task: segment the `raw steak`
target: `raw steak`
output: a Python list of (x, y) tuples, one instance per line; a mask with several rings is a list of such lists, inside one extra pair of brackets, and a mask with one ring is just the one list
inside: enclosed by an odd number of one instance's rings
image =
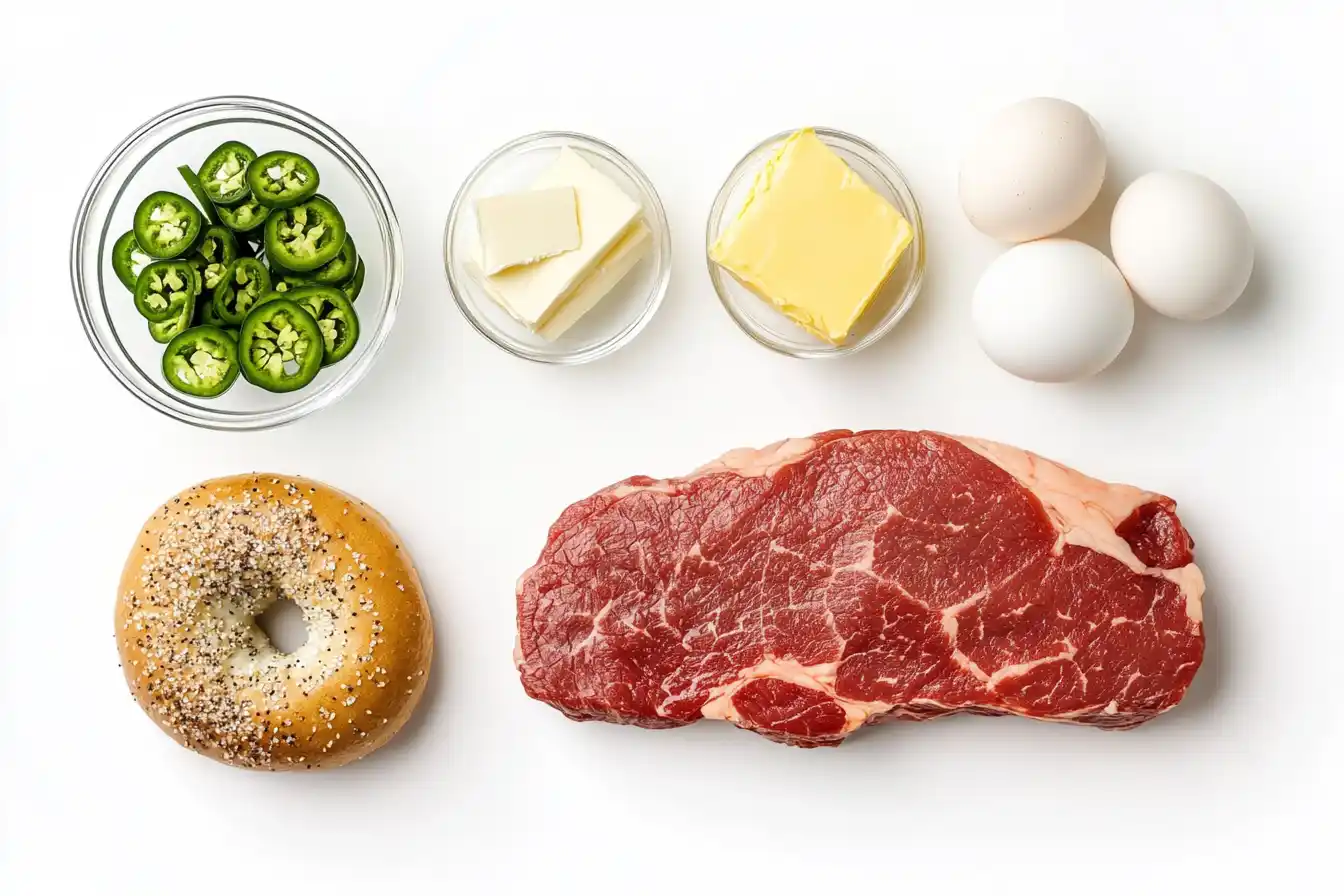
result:
[(631, 478), (569, 507), (553, 526), (539, 561), (519, 582), (517, 663), (526, 692), (572, 717), (665, 729), (706, 718), (727, 720), (778, 741), (803, 746), (834, 745), (865, 724), (892, 719), (924, 720), (957, 712), (1019, 716), (1128, 729), (1179, 703), (1203, 659), (1202, 575), (1193, 562), (1193, 546), (1168, 497), (1095, 480), (1034, 455), (995, 443), (924, 432), (836, 432), (730, 454), (682, 479)]

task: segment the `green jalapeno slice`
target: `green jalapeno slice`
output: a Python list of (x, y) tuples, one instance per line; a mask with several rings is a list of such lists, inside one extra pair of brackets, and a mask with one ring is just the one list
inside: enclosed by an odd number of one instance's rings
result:
[(264, 234), (264, 248), (268, 259), (291, 271), (302, 273), (315, 270), (337, 257), (346, 239), (346, 225), (339, 212), (331, 202), (320, 196), (316, 196), (294, 207), (274, 211), (266, 218)]
[(114, 273), (128, 290), (135, 291), (139, 274), (153, 259), (139, 246), (133, 231), (127, 231), (114, 242), (111, 252), (111, 261)]
[(322, 334), (324, 355), (322, 366), (330, 366), (346, 358), (354, 348), (359, 338), (359, 325), (358, 318), (348, 297), (338, 287), (323, 285), (310, 285), (295, 290), (286, 296), (305, 308), (315, 319)]
[(235, 338), (221, 328), (209, 325), (192, 327), (178, 334), (169, 342), (162, 359), (162, 371), (171, 386), (180, 392), (199, 397), (215, 397), (227, 391), (237, 379), (240, 369)]
[(226, 226), (214, 225), (204, 231), (195, 253), (188, 260), (194, 264), (202, 275), (204, 292), (211, 293), (222, 280), (228, 267), (238, 256), (238, 243), (232, 232)]
[(145, 252), (154, 258), (167, 259), (184, 255), (195, 242), (202, 228), (202, 214), (191, 202), (181, 195), (167, 191), (157, 191), (146, 197), (138, 206), (134, 215), (133, 232), (138, 243)]
[(272, 287), (275, 292), (280, 293), (288, 293), (305, 286), (312, 285), (312, 281), (307, 279), (286, 274), (277, 276), (277, 272), (273, 269), (272, 271), (273, 283)]
[(238, 346), (240, 367), (245, 378), (250, 382), (271, 392), (291, 392), (311, 383), (321, 369), (324, 354), (322, 333), (316, 321), (306, 309), (288, 298), (275, 298), (253, 307), (240, 327)]
[(177, 170), (184, 180), (204, 215), (205, 223), (210, 224), (217, 223), (213, 210), (213, 206), (202, 187), (195, 173), (186, 165), (180, 165)]
[(252, 194), (247, 179), (248, 166), (256, 159), (256, 154), (249, 146), (237, 141), (226, 141), (210, 153), (202, 164), (197, 174), (204, 192), (215, 205), (232, 206), (242, 202)]
[(177, 318), (182, 307), (199, 292), (198, 275), (186, 260), (155, 261), (146, 266), (138, 278), (134, 298), (136, 309), (147, 321), (157, 323)]
[(249, 197), (235, 206), (217, 206), (216, 211), (222, 223), (230, 229), (236, 232), (245, 234), (258, 230), (265, 222), (267, 215), (267, 210), (257, 202), (254, 197)]
[(190, 327), (194, 316), (197, 300), (194, 295), (182, 307), (178, 317), (159, 322), (149, 322), (148, 327), (151, 337), (157, 342), (163, 344), (169, 343), (173, 338)]
[(365, 279), (365, 265), (363, 259), (360, 259), (353, 277), (350, 282), (341, 287), (352, 303), (357, 299), (363, 287)]
[(246, 181), (253, 197), (269, 208), (286, 208), (294, 206), (313, 196), (317, 191), (320, 181), (318, 171), (311, 161), (297, 153), (285, 151), (272, 151), (255, 158), (247, 166)]
[(227, 329), (231, 326), (218, 315), (212, 296), (203, 293), (197, 300), (192, 322), (192, 326), (208, 325)]
[(224, 277), (213, 292), (212, 299), (215, 314), (227, 325), (238, 325), (271, 289), (270, 273), (258, 259), (244, 257), (236, 259), (230, 264)]
[(359, 260), (353, 238), (348, 234), (336, 257), (321, 267), (311, 272), (310, 276), (314, 282), (319, 284), (340, 286), (348, 282), (354, 277), (358, 267)]

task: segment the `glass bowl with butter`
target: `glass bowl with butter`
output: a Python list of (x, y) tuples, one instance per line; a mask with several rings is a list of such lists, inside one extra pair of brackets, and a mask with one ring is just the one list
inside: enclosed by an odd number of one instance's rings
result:
[(893, 162), (868, 142), (839, 130), (807, 128), (775, 135), (755, 147), (733, 169), (715, 199), (707, 222), (707, 251), (710, 278), (723, 305), (741, 329), (766, 348), (797, 358), (837, 357), (858, 352), (885, 336), (909, 310), (923, 286), (925, 241), (919, 207), (908, 184)]
[(653, 185), (635, 164), (609, 144), (583, 134), (551, 131), (520, 137), (492, 152), (469, 174), (449, 210), (444, 239), (445, 270), (451, 295), (470, 325), (495, 345), (520, 358), (541, 363), (577, 364), (600, 359), (625, 345), (639, 333), (656, 312), (666, 292), (671, 270), (671, 241), (665, 211)]

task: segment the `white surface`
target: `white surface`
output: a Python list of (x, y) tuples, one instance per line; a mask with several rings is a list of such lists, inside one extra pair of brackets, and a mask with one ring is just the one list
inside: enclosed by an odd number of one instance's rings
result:
[[(0, 888), (9, 896), (57, 891), (148, 894), (277, 888), (356, 893), (393, 878), (452, 893), (1215, 892), (1237, 882), (1290, 893), (1334, 867), (1341, 793), (1339, 688), (1341, 444), (1340, 130), (1339, 4), (1225, 2), (1038, 3), (922, 4), (887, 1), (862, 10), (785, 17), (757, 4), (674, 5), (695, 11), (576, 16), (569, 6), (484, 3), (434, 22), (389, 3), (321, 16), (317, 67), (223, 51), (223, 67), (146, 64), (146, 52), (204, 62), (218, 13), (207, 4), (177, 6), (147, 29), (121, 6), (66, 21), (11, 11), (0, 75), (0, 259), (5, 487), (0, 635)], [(1208, 578), (1208, 658), (1186, 703), (1155, 723), (1121, 734), (1002, 719), (964, 718), (866, 731), (836, 751), (790, 750), (720, 724), (660, 733), (572, 722), (523, 696), (512, 667), (513, 585), (565, 504), (627, 473), (680, 473), (728, 448), (831, 427), (928, 427), (1004, 440), (1178, 498)], [(66, 238), (80, 194), (105, 152), (138, 122), (181, 99), (237, 91), (274, 95), (332, 122), (365, 152), (387, 183), (406, 234), (408, 287), (387, 354), (344, 403), (279, 432), (235, 436), (192, 430), (142, 408), (103, 370), (81, 335), (66, 281)], [(111, 622), (114, 582), (139, 523), (162, 498), (201, 478), (252, 468), (302, 472), (347, 488), (385, 511), (415, 552), (436, 612), (439, 652), (429, 696), (408, 730), (376, 757), (330, 775), (266, 776), (220, 767), (175, 746), (134, 707), (117, 670)], [(957, 156), (984, 117), (1008, 101), (1051, 93), (1077, 101), (1101, 122), (1114, 155), (1103, 203), (1138, 174), (1162, 166), (1200, 170), (1228, 188), (1250, 215), (1260, 251), (1250, 293), (1223, 317), (1193, 326), (1141, 311), (1131, 346), (1099, 379), (1067, 387), (1029, 385), (997, 370), (978, 350), (968, 321), (971, 287), (998, 248), (963, 220), (956, 197)], [(671, 215), (677, 257), (669, 300), (645, 334), (613, 358), (581, 369), (542, 368), (507, 357), (468, 328), (446, 297), (440, 252), (443, 218), (459, 181), (485, 152), (516, 135), (548, 126), (591, 131), (631, 155), (657, 183)], [(740, 334), (713, 298), (701, 253), (705, 212), (727, 169), (762, 136), (807, 122), (846, 128), (882, 146), (911, 178), (927, 216), (930, 275), (922, 300), (889, 339), (846, 362), (797, 362), (771, 355)], [(1086, 217), (1086, 233), (1105, 235), (1106, 215)]]

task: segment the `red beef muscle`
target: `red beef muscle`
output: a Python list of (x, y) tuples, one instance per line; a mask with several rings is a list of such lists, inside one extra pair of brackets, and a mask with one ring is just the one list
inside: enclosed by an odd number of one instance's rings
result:
[(956, 712), (1010, 714), (1113, 728), (1133, 727), (1179, 703), (1203, 659), (1202, 576), (1193, 562), (1193, 545), (1168, 497), (1095, 480), (1015, 448), (931, 432), (833, 432), (730, 454), (687, 477), (665, 481), (636, 476), (573, 505), (555, 522), (539, 561), (518, 583), (518, 664), (525, 691), (570, 716), (659, 728), (721, 718), (776, 740), (803, 746), (834, 745), (865, 724), (891, 719), (923, 720)]

